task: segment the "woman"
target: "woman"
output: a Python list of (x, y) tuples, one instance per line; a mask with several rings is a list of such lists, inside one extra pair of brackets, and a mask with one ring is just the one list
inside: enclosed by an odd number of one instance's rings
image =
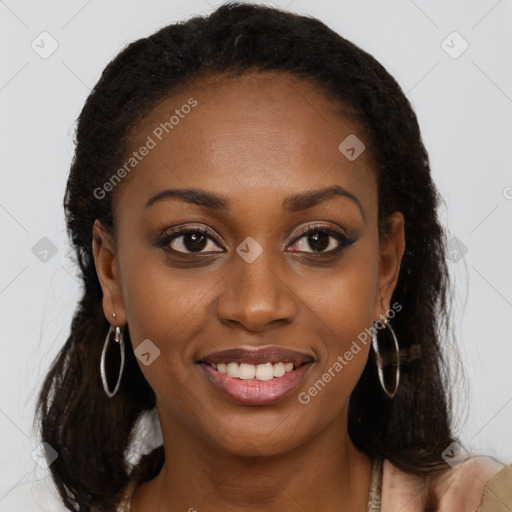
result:
[[(46, 378), (39, 400), (41, 438), (60, 454), (49, 468), (66, 508), (79, 511), (254, 510), (363, 511), (505, 511), (512, 507), (512, 468), (487, 457), (466, 457), (451, 431), (450, 402), (441, 347), (443, 331), (448, 325), (449, 280), (445, 261), (445, 236), (437, 216), (438, 198), (415, 114), (395, 80), (369, 55), (316, 20), (257, 5), (227, 4), (207, 16), (166, 27), (150, 37), (132, 43), (108, 65), (79, 117), (74, 158), (65, 195), (67, 226), (83, 276), (84, 290), (66, 343)], [(137, 420), (156, 407), (164, 442), (131, 468), (127, 458)]]

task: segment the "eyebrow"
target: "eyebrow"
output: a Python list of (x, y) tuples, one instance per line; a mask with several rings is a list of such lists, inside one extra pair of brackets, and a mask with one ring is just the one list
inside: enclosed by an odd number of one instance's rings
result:
[[(230, 201), (225, 196), (200, 189), (166, 189), (151, 197), (144, 206), (144, 209), (160, 201), (171, 199), (176, 199), (217, 211), (229, 212), (231, 210)], [(336, 185), (325, 188), (300, 193), (285, 197), (283, 203), (283, 210), (287, 213), (293, 213), (309, 209), (317, 205), (321, 202), (336, 197), (344, 197), (349, 199), (358, 206), (364, 221), (366, 222), (366, 215), (364, 209), (356, 196), (340, 186)]]

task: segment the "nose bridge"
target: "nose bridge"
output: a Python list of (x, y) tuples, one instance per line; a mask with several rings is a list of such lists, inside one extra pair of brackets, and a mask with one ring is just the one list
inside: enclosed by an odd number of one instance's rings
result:
[(235, 267), (233, 270), (235, 274), (235, 282), (241, 285), (237, 293), (247, 293), (256, 298), (259, 294), (270, 300), (276, 296), (276, 280), (280, 282), (277, 276), (279, 272), (279, 264), (277, 264), (275, 256), (272, 251), (268, 246), (265, 248), (249, 237), (236, 248), (238, 261), (235, 260)]
[(227, 283), (217, 305), (220, 321), (235, 321), (243, 324), (247, 328), (253, 330), (262, 329), (266, 324), (278, 320), (289, 322), (295, 317), (296, 311), (294, 295), (284, 281), (284, 277), (280, 276), (284, 268), (278, 256), (269, 248), (248, 236), (237, 248), (234, 257), (233, 267), (227, 278)]

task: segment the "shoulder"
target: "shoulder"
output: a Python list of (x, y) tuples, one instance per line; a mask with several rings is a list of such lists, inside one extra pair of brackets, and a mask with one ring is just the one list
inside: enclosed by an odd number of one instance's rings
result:
[(498, 512), (512, 510), (512, 466), (506, 466), (491, 457), (477, 456), (469, 458), (458, 466), (443, 471), (430, 481), (430, 486), (426, 478), (410, 474), (400, 470), (387, 460), (384, 464), (382, 506), (382, 512), (389, 512), (402, 508), (411, 512), (423, 511), (426, 503), (432, 498), (436, 503), (438, 512), (485, 512), (489, 511)]
[(457, 467), (449, 469), (436, 478), (434, 484), (435, 494), (439, 501), (439, 512), (454, 510), (482, 510), (480, 507), (486, 506), (483, 499), (486, 499), (486, 491), (493, 478), (505, 469), (505, 465), (490, 457), (479, 456), (477, 457), (471, 457)]

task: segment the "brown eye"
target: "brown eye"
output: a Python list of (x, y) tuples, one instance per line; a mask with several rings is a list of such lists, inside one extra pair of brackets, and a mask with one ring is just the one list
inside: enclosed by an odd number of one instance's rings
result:
[[(355, 240), (347, 237), (339, 231), (333, 229), (322, 225), (318, 225), (314, 226), (310, 226), (301, 232), (299, 236), (295, 238), (293, 246), (299, 246), (298, 250), (301, 252), (307, 252), (324, 254), (338, 252), (352, 244)], [(313, 251), (307, 251), (308, 246)]]
[[(191, 227), (177, 230), (162, 237), (158, 242), (158, 246), (174, 252), (186, 254), (213, 252), (223, 252), (214, 250), (218, 245), (210, 234), (209, 230), (201, 227)], [(209, 244), (209, 242), (214, 242), (214, 244)], [(209, 250), (204, 250), (209, 247)]]

